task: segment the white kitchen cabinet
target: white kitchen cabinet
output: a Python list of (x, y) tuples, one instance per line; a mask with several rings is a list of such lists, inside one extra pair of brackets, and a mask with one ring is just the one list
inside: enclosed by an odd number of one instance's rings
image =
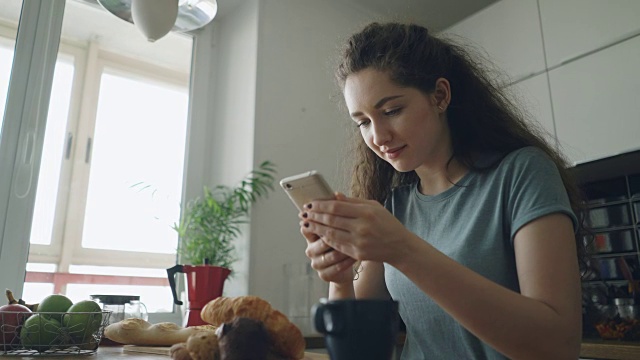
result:
[(545, 69), (544, 56), (537, 4), (535, 0), (502, 0), (477, 13), (444, 31), (445, 34), (457, 35), (469, 40), (488, 53), (491, 60), (514, 80), (518, 80)]
[(526, 110), (531, 117), (531, 120), (536, 122), (547, 134), (546, 138), (550, 144), (555, 145), (556, 141), (554, 123), (548, 83), (547, 74), (544, 73), (519, 82), (511, 86), (509, 90), (514, 93), (516, 99)]
[(640, 68), (638, 60), (640, 56), (640, 36), (549, 71), (557, 138), (572, 161), (582, 161), (616, 154), (640, 147)]
[(593, 0), (539, 0), (541, 19), (548, 67), (552, 67), (572, 58), (585, 54), (640, 32), (640, 0), (617, 0), (613, 1)]

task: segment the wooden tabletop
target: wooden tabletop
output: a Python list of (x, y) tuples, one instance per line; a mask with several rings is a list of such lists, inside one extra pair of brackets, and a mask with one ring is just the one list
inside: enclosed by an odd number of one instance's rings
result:
[(580, 356), (585, 358), (596, 359), (634, 360), (640, 359), (640, 342), (609, 341), (599, 340), (589, 340), (591, 339), (582, 341)]
[[(138, 360), (167, 360), (171, 358), (167, 355), (123, 351), (123, 346), (100, 346), (96, 354), (82, 354), (63, 356), (21, 356), (20, 359), (33, 360), (42, 360), (49, 359), (53, 360), (68, 359), (89, 359), (100, 360), (115, 359)], [(304, 360), (329, 360), (329, 355), (306, 352)]]

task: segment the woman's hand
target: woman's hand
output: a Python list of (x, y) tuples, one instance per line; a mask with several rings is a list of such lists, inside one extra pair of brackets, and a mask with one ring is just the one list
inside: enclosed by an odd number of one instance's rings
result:
[[(324, 200), (314, 201), (305, 205), (305, 211), (301, 214), (303, 234), (313, 234), (307, 239), (319, 244), (312, 248), (310, 243), (306, 253), (316, 255), (329, 248), (335, 249), (337, 253), (331, 255), (331, 259), (346, 256), (356, 260), (367, 260), (391, 263), (396, 259), (401, 259), (407, 247), (403, 245), (403, 241), (411, 238), (408, 230), (386, 209), (378, 201), (349, 198), (342, 194), (338, 193), (335, 200)], [(326, 254), (325, 259), (329, 258), (330, 254)], [(319, 237), (322, 241), (316, 241)]]
[(339, 252), (334, 250), (324, 242), (319, 240), (319, 236), (311, 232), (303, 225), (306, 221), (300, 221), (301, 232), (307, 241), (308, 245), (305, 254), (311, 261), (311, 267), (317, 271), (319, 276), (322, 280), (341, 284), (353, 282), (353, 274), (352, 267), (355, 262), (353, 259)]

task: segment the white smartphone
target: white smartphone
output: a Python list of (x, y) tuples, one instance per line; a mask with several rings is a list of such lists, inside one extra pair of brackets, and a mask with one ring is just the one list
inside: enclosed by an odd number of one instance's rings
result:
[(282, 187), (298, 210), (302, 212), (304, 204), (314, 200), (334, 199), (335, 197), (334, 192), (320, 173), (314, 170), (303, 173), (287, 177), (280, 181), (280, 186)]

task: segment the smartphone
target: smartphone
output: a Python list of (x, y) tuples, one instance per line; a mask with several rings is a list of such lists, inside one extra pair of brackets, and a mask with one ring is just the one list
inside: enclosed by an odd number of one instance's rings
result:
[(335, 197), (334, 192), (320, 173), (314, 170), (303, 173), (287, 177), (280, 181), (280, 186), (282, 187), (298, 210), (302, 212), (304, 204), (314, 200), (325, 199), (334, 199)]

